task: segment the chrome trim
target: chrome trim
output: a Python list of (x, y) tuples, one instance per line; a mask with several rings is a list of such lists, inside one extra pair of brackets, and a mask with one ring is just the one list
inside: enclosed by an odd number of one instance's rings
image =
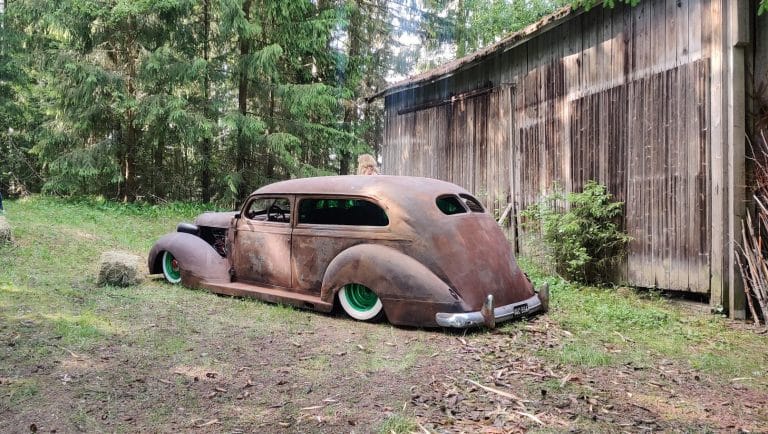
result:
[[(533, 296), (520, 302), (498, 307), (493, 310), (495, 322), (497, 323), (523, 316), (542, 310), (542, 304), (537, 293)], [(481, 311), (473, 311), (475, 312), (455, 313), (438, 312), (435, 316), (437, 324), (443, 327), (464, 328), (482, 325), (486, 323)], [(524, 305), (526, 307), (521, 312)]]

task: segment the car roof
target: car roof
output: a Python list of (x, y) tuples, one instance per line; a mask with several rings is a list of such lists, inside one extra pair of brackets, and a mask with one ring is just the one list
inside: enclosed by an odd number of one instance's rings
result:
[(283, 181), (267, 185), (256, 190), (253, 194), (341, 195), (364, 196), (396, 200), (399, 198), (416, 195), (423, 195), (434, 197), (443, 194), (470, 194), (466, 190), (452, 183), (429, 178), (402, 176), (375, 175), (371, 176), (359, 175), (347, 175), (345, 176), (335, 176), (302, 178)]

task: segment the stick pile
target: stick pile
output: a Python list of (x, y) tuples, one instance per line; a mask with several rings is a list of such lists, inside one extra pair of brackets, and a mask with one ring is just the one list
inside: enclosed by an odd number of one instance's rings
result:
[(737, 257), (744, 282), (747, 302), (752, 317), (756, 325), (760, 325), (761, 317), (763, 324), (768, 325), (768, 257), (768, 197), (768, 143), (764, 129), (753, 149), (755, 182), (753, 196), (755, 207), (755, 219), (748, 211), (746, 221), (742, 220), (742, 245), (738, 246), (740, 253)]

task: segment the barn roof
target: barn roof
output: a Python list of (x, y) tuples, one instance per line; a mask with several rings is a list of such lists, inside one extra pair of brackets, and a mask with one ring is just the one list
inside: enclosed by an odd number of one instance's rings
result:
[[(537, 36), (585, 12), (585, 8), (575, 8), (571, 6), (566, 6), (562, 8), (519, 31), (511, 34), (490, 45), (461, 58), (452, 61), (433, 69), (392, 84), (369, 97), (368, 101), (381, 97), (386, 96), (436, 81), (452, 75), (460, 71), (468, 69), (481, 62), (494, 53), (501, 53), (520, 45)], [(602, 0), (595, 1), (594, 7), (602, 3)]]

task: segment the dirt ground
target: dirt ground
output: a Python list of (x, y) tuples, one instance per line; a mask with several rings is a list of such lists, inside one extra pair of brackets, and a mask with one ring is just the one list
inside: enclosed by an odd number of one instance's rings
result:
[[(0, 380), (0, 393), (20, 394), (20, 384), (31, 380), (41, 385), (33, 398), (42, 405), (0, 406), (0, 432), (232, 432), (467, 432), (502, 433), (532, 431), (553, 432), (639, 432), (768, 431), (768, 393), (744, 386), (745, 378), (722, 383), (670, 359), (639, 366), (584, 368), (555, 364), (538, 355), (542, 350), (557, 349), (570, 334), (544, 316), (491, 332), (452, 333), (394, 328), (386, 324), (360, 324), (336, 315), (289, 311), (300, 327), (273, 328), (266, 334), (249, 333), (248, 327), (230, 329), (219, 339), (209, 339), (202, 324), (183, 340), (189, 340), (186, 362), (181, 359), (147, 360), (136, 356), (130, 340), (117, 339), (85, 353), (75, 353), (40, 333), (36, 321), (0, 325), (4, 363), (13, 360), (14, 347), (22, 340), (51, 347), (51, 355), (43, 361)], [(172, 333), (176, 320), (160, 315), (142, 326), (159, 334)], [(223, 297), (200, 295), (214, 299), (217, 305), (235, 302)], [(215, 307), (207, 314), (219, 315)]]

